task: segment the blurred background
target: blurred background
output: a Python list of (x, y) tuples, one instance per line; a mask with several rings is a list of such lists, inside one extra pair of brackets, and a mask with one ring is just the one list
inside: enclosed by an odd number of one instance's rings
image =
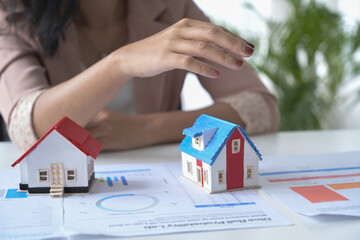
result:
[[(193, 0), (216, 24), (224, 26), (248, 40), (256, 44), (254, 55), (249, 60), (259, 73), (264, 83), (278, 98), (281, 115), (279, 131), (355, 128), (360, 128), (360, 0), (225, 0)], [(211, 104), (212, 100), (206, 91), (204, 91), (193, 74), (188, 74), (183, 92), (182, 105), (185, 110), (194, 110)]]

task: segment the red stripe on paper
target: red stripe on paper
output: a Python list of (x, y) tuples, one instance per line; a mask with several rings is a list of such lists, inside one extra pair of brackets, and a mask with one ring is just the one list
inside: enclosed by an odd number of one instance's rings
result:
[(351, 177), (360, 176), (360, 174), (349, 174), (345, 175), (336, 175), (320, 176), (308, 177), (296, 178), (278, 179), (273, 179), (267, 180), (270, 182), (279, 182), (296, 181), (306, 180), (319, 179), (335, 178), (344, 177)]
[(341, 195), (322, 185), (317, 185), (319, 186), (311, 186), (295, 187), (291, 187), (290, 189), (299, 194), (308, 200), (313, 203), (327, 202), (338, 201), (347, 201), (348, 199)]

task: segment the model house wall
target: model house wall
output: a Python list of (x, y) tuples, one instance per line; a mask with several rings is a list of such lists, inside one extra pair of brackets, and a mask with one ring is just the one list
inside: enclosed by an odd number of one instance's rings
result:
[(28, 184), (28, 175), (27, 162), (27, 158), (25, 158), (25, 160), (24, 158), (20, 164), (20, 166), (21, 184)]
[[(259, 185), (259, 177), (258, 179), (259, 173), (259, 161), (256, 155), (253, 150), (249, 145), (250, 144), (245, 144), (244, 163), (244, 187), (253, 186), (255, 186)], [(251, 169), (253, 175), (249, 178), (247, 178), (248, 172), (248, 168), (252, 168)]]
[[(211, 187), (210, 192), (216, 192), (225, 191), (227, 187), (227, 181), (226, 156), (226, 148), (223, 148), (218, 156), (217, 160), (220, 159), (219, 161), (215, 161), (211, 167), (211, 175)], [(223, 182), (221, 183), (219, 183), (218, 178), (218, 174), (219, 172), (223, 172)]]
[(196, 169), (196, 158), (193, 157), (183, 152), (181, 153), (182, 157), (182, 172), (183, 176), (189, 179), (194, 182), (197, 182), (197, 178), (195, 173)]
[[(210, 192), (222, 191), (226, 190), (226, 166), (225, 161), (215, 161), (213, 165), (211, 166), (203, 162), (202, 165), (203, 168), (201, 173), (204, 180), (204, 189)], [(197, 159), (183, 152), (182, 153), (182, 168), (183, 176), (194, 182), (200, 186), (202, 185), (201, 182), (198, 182), (197, 169)], [(226, 159), (226, 150), (225, 148), (219, 153), (218, 159)], [(223, 179), (222, 183), (219, 183), (218, 178), (218, 172), (223, 172)], [(205, 171), (207, 171), (207, 179), (204, 179)], [(188, 171), (188, 166), (190, 166), (190, 171)]]
[[(39, 169), (50, 169), (50, 163), (63, 163), (65, 181), (64, 182), (64, 187), (87, 186), (88, 184), (88, 178), (89, 178), (87, 170), (88, 169), (87, 162), (87, 156), (71, 143), (60, 134), (56, 131), (52, 131), (37, 147), (33, 152), (26, 157), (28, 163), (31, 162), (28, 166), (29, 179), (28, 180), (29, 187), (50, 187), (51, 184), (50, 181), (39, 182)], [(66, 181), (66, 169), (76, 169), (76, 181)]]
[(211, 176), (211, 166), (205, 163), (202, 163), (203, 173), (202, 171), (203, 177), (203, 188), (208, 191), (210, 192), (212, 188), (211, 183), (212, 185)]
[(88, 177), (88, 181), (89, 180), (91, 176), (94, 172), (94, 160), (91, 156), (87, 156), (87, 162), (86, 160), (87, 164)]

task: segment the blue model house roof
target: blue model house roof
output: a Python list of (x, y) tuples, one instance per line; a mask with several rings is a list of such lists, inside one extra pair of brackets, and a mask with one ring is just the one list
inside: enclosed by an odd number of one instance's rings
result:
[[(180, 146), (180, 151), (188, 154), (210, 165), (213, 164), (228, 140), (236, 128), (238, 128), (254, 151), (260, 160), (262, 160), (261, 155), (257, 148), (249, 138), (245, 131), (240, 126), (208, 115), (202, 114), (195, 122), (191, 128), (184, 129), (182, 133), (186, 135)], [(198, 150), (192, 147), (192, 138), (200, 136), (205, 130), (217, 128), (217, 130), (212, 138), (204, 150)]]
[(192, 138), (201, 136), (202, 134), (202, 132), (216, 128), (217, 128), (212, 125), (203, 123), (199, 123), (196, 127), (195, 124), (193, 127), (182, 130), (184, 135), (192, 137)]

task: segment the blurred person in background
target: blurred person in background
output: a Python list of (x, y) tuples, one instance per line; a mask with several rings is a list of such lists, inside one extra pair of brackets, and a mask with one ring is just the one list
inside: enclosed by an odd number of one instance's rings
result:
[[(5, 120), (11, 140), (21, 149), (26, 150), (61, 118), (67, 116), (90, 131), (91, 135), (100, 142), (105, 150), (124, 150), (164, 143), (180, 141), (183, 137), (182, 130), (191, 126), (197, 117), (203, 113), (218, 117), (239, 124), (250, 134), (276, 131), (279, 122), (277, 102), (275, 98), (262, 83), (257, 74), (244, 59), (251, 56), (254, 50), (254, 45), (223, 28), (210, 23), (208, 19), (198, 7), (190, 0), (109, 0), (105, 1), (91, 0), (0, 0), (0, 111)], [(187, 71), (195, 73), (203, 86), (214, 99), (214, 105), (195, 111), (181, 111), (180, 95)]]

